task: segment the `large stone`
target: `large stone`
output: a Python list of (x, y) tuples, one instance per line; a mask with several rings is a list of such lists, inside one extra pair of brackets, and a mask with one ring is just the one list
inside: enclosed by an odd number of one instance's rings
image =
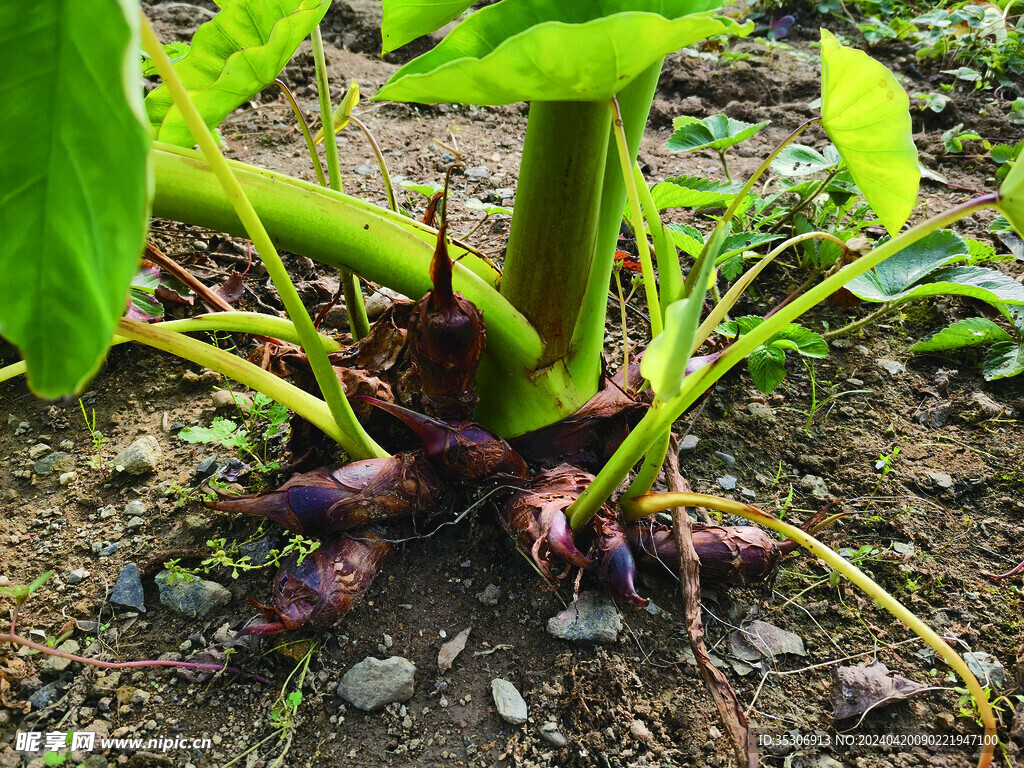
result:
[(526, 702), (513, 684), (506, 680), (498, 678), (492, 680), (492, 694), (498, 713), (505, 721), (515, 725), (520, 725), (526, 723), (528, 719), (528, 708)]
[(160, 593), (160, 600), (162, 604), (183, 615), (194, 618), (201, 618), (217, 608), (227, 604), (231, 598), (231, 593), (221, 585), (211, 581), (195, 578), (191, 582), (180, 576), (173, 577), (169, 571), (163, 570), (155, 577)]
[(394, 656), (385, 660), (369, 657), (355, 665), (344, 675), (337, 689), (339, 696), (358, 708), (367, 711), (376, 711), (391, 703), (404, 702), (410, 699), (414, 693), (416, 666), (410, 661), (402, 657)]
[(614, 604), (608, 596), (602, 593), (589, 591), (581, 593), (573, 606), (548, 620), (548, 632), (561, 639), (583, 643), (608, 643), (615, 642), (622, 627), (622, 619)]
[(156, 471), (163, 457), (161, 448), (154, 437), (147, 435), (135, 441), (117, 455), (114, 461), (115, 468), (128, 474), (135, 475), (141, 475)]

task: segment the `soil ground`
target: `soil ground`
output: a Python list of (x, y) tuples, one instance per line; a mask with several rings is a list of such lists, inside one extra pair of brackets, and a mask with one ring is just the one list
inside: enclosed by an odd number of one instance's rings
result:
[[(672, 766), (733, 764), (712, 703), (691, 661), (675, 584), (651, 579), (641, 585), (660, 612), (622, 610), (624, 626), (617, 643), (578, 647), (548, 635), (546, 622), (572, 600), (571, 578), (559, 592), (545, 591), (484, 506), (465, 520), (402, 548), (341, 626), (282, 648), (271, 638), (231, 659), (267, 682), (227, 674), (196, 683), (165, 669), (104, 673), (75, 664), (58, 671), (31, 657), (7, 654), (0, 691), (8, 707), (37, 694), (43, 708), (0, 708), (0, 766), (40, 765), (40, 753), (15, 753), (15, 732), (90, 730), (135, 738), (210, 737), (208, 749), (130, 750), (76, 755), (88, 764), (223, 766), (274, 732), (271, 710), (306, 643), (318, 644), (282, 765), (373, 766)], [(697, 491), (722, 492), (718, 479), (732, 474), (765, 510), (802, 521), (833, 498), (854, 514), (823, 535), (832, 546), (860, 549), (860, 565), (962, 650), (987, 651), (1006, 667), (1005, 695), (1024, 684), (1024, 630), (1020, 578), (994, 583), (982, 573), (1007, 571), (1024, 557), (1020, 533), (1024, 509), (1024, 378), (985, 383), (975, 355), (911, 355), (908, 345), (951, 319), (975, 314), (980, 307), (941, 299), (839, 339), (813, 370), (818, 408), (810, 418), (812, 383), (808, 370), (791, 359), (786, 382), (765, 399), (743, 370), (734, 371), (679, 428), (700, 438), (695, 450), (682, 454), (682, 470)], [(230, 458), (229, 449), (186, 443), (175, 435), (180, 425), (209, 425), (218, 380), (179, 360), (127, 344), (115, 349), (83, 398), (104, 438), (101, 471), (77, 402), (45, 403), (32, 398), (21, 380), (0, 386), (0, 568), (5, 583), (26, 583), (48, 569), (56, 574), (20, 614), (19, 629), (35, 639), (60, 635), (66, 627), (87, 654), (125, 661), (207, 651), (254, 616), (245, 598), (269, 602), (271, 573), (215, 571), (210, 577), (229, 588), (232, 600), (203, 619), (186, 619), (161, 605), (148, 562), (164, 549), (203, 547), (208, 538), (248, 539), (255, 522), (178, 503), (171, 486), (190, 487), (195, 467), (208, 457)], [(707, 633), (755, 727), (778, 742), (762, 750), (762, 764), (782, 766), (961, 766), (974, 761), (974, 748), (780, 743), (784, 734), (812, 735), (978, 734), (978, 727), (960, 714), (958, 684), (912, 634), (813, 559), (796, 555), (787, 560), (771, 589), (704, 590)], [(794, 26), (787, 49), (771, 50), (752, 40), (732, 47), (750, 56), (728, 65), (683, 52), (669, 56), (640, 156), (648, 177), (721, 174), (714, 153), (670, 154), (664, 148), (673, 116), (719, 114), (772, 125), (732, 154), (733, 173), (742, 174), (811, 113), (807, 105), (818, 91), (815, 22)], [(460, 205), (469, 197), (512, 203), (527, 108), (428, 107), (388, 103), (363, 114), (393, 172), (415, 182), (439, 182), (455, 148), (477, 173), (457, 179), (452, 208), (456, 232), (471, 230), (481, 215)], [(280, 94), (270, 89), (230, 117), (222, 129), (232, 157), (313, 180), (302, 139)], [(914, 129), (923, 164), (961, 188), (992, 189), (994, 167), (983, 158), (942, 157), (941, 132), (961, 121), (984, 136), (1015, 142), (1021, 133), (980, 97), (964, 95), (940, 114), (915, 112)], [(377, 57), (372, 3), (337, 3), (324, 27), (335, 102), (350, 78), (372, 94), (399, 65)], [(834, 723), (829, 697), (835, 668), (873, 659), (930, 689), (852, 722)], [(413, 698), (371, 715), (346, 705), (335, 691), (343, 673), (366, 656), (410, 659), (418, 668)], [(156, 222), (153, 235), (162, 248), (216, 286), (244, 259), (244, 242), (172, 223)], [(754, 616), (801, 636), (807, 653), (744, 667), (731, 658), (726, 636)], [(340, 138), (345, 190), (384, 203), (380, 175), (363, 137), (349, 129)], [(212, 9), (170, 2), (146, 8), (163, 39), (187, 39)], [(144, 435), (156, 438), (164, 455), (155, 474), (125, 478), (111, 468), (117, 452)], [(145, 614), (111, 604), (104, 596), (130, 561), (144, 568)], [(493, 678), (511, 680), (530, 705), (529, 723), (514, 727), (497, 716), (490, 692)], [(805, 276), (781, 268), (760, 281), (743, 312), (762, 313)], [(329, 271), (297, 258), (292, 263), (309, 304), (322, 306), (332, 289)], [(907, 78), (908, 91), (937, 89), (938, 74), (907, 66), (909, 50), (883, 49), (873, 52)], [(316, 110), (308, 44), (284, 74), (308, 114)], [(964, 200), (970, 193), (925, 180), (919, 217)], [(41, 444), (68, 453), (73, 479), (34, 472)], [(500, 259), (508, 221), (487, 221), (470, 239), (486, 253)], [(808, 326), (832, 329), (870, 311), (827, 306), (810, 315)], [(1001, 733), (1006, 765), (1020, 764), (1021, 722), (1007, 712)], [(258, 268), (247, 277), (242, 306), (277, 305)], [(467, 648), (447, 672), (435, 663), (441, 644), (471, 626)], [(235, 765), (271, 766), (285, 745), (272, 738)], [(884, 479), (873, 470), (877, 459), (900, 451)], [(984, 218), (965, 224), (963, 232), (987, 240)], [(490, 583), (502, 592), (495, 606), (477, 599)], [(564, 748), (540, 732), (548, 722), (565, 738)], [(617, 363), (617, 325), (609, 327), (611, 365)], [(1021, 263), (1000, 266), (1019, 278)], [(769, 416), (749, 405), (767, 400)]]

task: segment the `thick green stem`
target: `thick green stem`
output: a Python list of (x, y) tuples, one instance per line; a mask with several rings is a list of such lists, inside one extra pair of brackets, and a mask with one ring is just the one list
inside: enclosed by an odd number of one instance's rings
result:
[(634, 465), (646, 454), (655, 439), (720, 378), (781, 328), (821, 302), (853, 278), (871, 269), (886, 259), (931, 233), (949, 225), (977, 210), (995, 205), (998, 196), (991, 194), (970, 201), (924, 222), (888, 241), (836, 273), (767, 319), (750, 333), (740, 337), (726, 349), (718, 360), (686, 376), (678, 393), (668, 403), (656, 398), (652, 407), (602, 469), (591, 484), (569, 509), (570, 520), (575, 531), (581, 528), (612, 495)]
[(318, 183), (322, 186), (327, 186), (327, 181), (324, 175), (317, 151), (305, 117), (289, 88), (282, 80), (276, 78), (275, 83), (283, 93), (291, 108), (304, 138), (311, 161)]
[(623, 499), (633, 499), (649, 493), (665, 461), (671, 438), (671, 429), (658, 437), (647, 453), (639, 471), (628, 489), (623, 495)]
[(345, 436), (344, 448), (353, 458), (360, 459), (387, 455), (365, 431), (359, 423), (344, 394), (337, 376), (323, 349), (313, 324), (263, 224), (219, 150), (203, 119), (189, 97), (147, 19), (142, 16), (142, 40), (151, 55), (152, 60), (217, 178), (258, 251), (290, 318), (294, 322), (318, 384), (324, 396), (337, 427), (335, 431)]
[(850, 581), (932, 647), (964, 681), (974, 698), (985, 732), (984, 744), (978, 768), (984, 768), (990, 764), (997, 741), (996, 722), (988, 700), (988, 695), (962, 658), (944, 639), (861, 570), (807, 532), (781, 521), (757, 508), (734, 500), (694, 493), (668, 493), (648, 496), (635, 500), (625, 517), (630, 520), (678, 507), (704, 507), (739, 516), (769, 528), (794, 541)]
[[(572, 339), (573, 358), (569, 362), (571, 378), (585, 391), (596, 393), (601, 371), (608, 292), (626, 197), (622, 174), (619, 168), (618, 151), (615, 146), (609, 146), (604, 164), (604, 177), (601, 189), (601, 203), (595, 254), (589, 268), (584, 301)], [(616, 96), (625, 129), (630, 157), (635, 159), (644, 132), (662, 64), (659, 60), (638, 76)]]
[[(231, 163), (230, 167), (276, 242), (283, 248), (334, 267), (343, 266), (410, 297), (420, 297), (430, 290), (429, 268), (436, 242), (436, 230), (325, 188), (249, 166)], [(151, 153), (156, 178), (155, 215), (232, 233), (245, 234), (239, 218), (206, 162), (194, 152), (162, 146)], [(533, 368), (541, 353), (541, 339), (530, 323), (492, 288), (498, 273), (474, 256), (454, 250), (454, 287), (480, 308), (489, 324), (486, 358), (506, 372)]]
[[(135, 341), (157, 348), (216, 371), (250, 388), (261, 392), (300, 415), (339, 443), (350, 456), (367, 455), (362, 439), (339, 426), (325, 402), (255, 365), (224, 350), (164, 328), (165, 324), (149, 325), (123, 319), (119, 324), (117, 334), (125, 339)], [(388, 453), (372, 442), (372, 450), (367, 457), (386, 457)]]
[[(663, 308), (659, 298), (644, 222), (637, 181), (633, 173), (634, 157), (630, 154), (622, 118), (617, 101), (613, 98), (611, 102), (613, 113), (613, 121), (612, 130), (617, 150), (621, 173), (631, 217), (633, 221), (651, 327), (652, 338), (660, 335), (663, 329)], [(640, 185), (646, 189), (646, 182), (641, 181)]]
[(662, 220), (638, 163), (634, 161), (633, 170), (636, 185), (645, 218), (652, 235), (658, 268), (659, 286), (661, 303), (664, 308), (682, 297), (683, 277), (677, 250), (669, 230)]
[(500, 293), (531, 321), (545, 343), (541, 366), (569, 357), (571, 336), (579, 314), (594, 252), (605, 157), (608, 146), (611, 115), (606, 102), (535, 102), (531, 104), (512, 222)]
[[(343, 192), (343, 186), (341, 177), (336, 135), (333, 130), (333, 113), (322, 36), (319, 25), (311, 33), (311, 41), (316, 73), (318, 95), (322, 126), (324, 131), (324, 142), (330, 188), (338, 192)], [(339, 278), (345, 299), (350, 331), (355, 341), (364, 338), (369, 334), (369, 323), (358, 278), (354, 273), (342, 267), (339, 271)]]

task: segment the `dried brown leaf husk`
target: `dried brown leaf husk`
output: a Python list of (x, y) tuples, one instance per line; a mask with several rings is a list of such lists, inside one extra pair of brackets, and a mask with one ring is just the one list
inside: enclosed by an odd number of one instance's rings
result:
[[(692, 528), (693, 543), (700, 561), (700, 576), (702, 584), (733, 587), (750, 585), (774, 577), (782, 557), (796, 548), (795, 542), (779, 542), (755, 526), (706, 526), (694, 524)], [(670, 526), (661, 524), (649, 525), (641, 524), (627, 527), (626, 534), (638, 562), (642, 565), (653, 566), (663, 572), (666, 567), (674, 574), (679, 570), (679, 554)]]
[(570, 465), (561, 465), (536, 476), (530, 488), (515, 492), (500, 509), (499, 518), (505, 530), (512, 535), (521, 551), (529, 554), (542, 575), (549, 579), (554, 579), (552, 568), (560, 560), (579, 567), (589, 567), (591, 561), (576, 547), (565, 511), (593, 480), (593, 475)]
[(328, 534), (403, 517), (410, 517), (425, 509), (440, 496), (441, 484), (435, 472), (421, 454), (402, 453), (386, 458), (353, 462), (333, 470), (325, 468), (295, 476), (278, 489), (257, 494), (205, 502), (205, 506), (222, 511), (246, 513), (271, 519), (294, 532), (311, 535)]
[(511, 444), (526, 460), (546, 465), (563, 462), (598, 472), (644, 415), (649, 405), (625, 393), (619, 385), (607, 379), (601, 390), (575, 413), (558, 422), (512, 439)]
[(380, 528), (346, 536), (332, 537), (323, 541), (321, 547), (299, 562), (297, 557), (292, 557), (282, 565), (275, 579), (272, 607), (257, 604), (269, 623), (246, 629), (249, 634), (269, 634), (301, 628), (326, 629), (336, 625), (368, 589), (383, 563), (393, 552), (392, 546), (382, 538)]

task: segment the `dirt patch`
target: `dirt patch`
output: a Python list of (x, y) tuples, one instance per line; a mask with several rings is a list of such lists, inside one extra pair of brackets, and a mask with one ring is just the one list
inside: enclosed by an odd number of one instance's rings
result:
[[(39, 665), (39, 657), (8, 656), (5, 701), (36, 700), (29, 712), (0, 708), (0, 766), (23, 765), (33, 756), (14, 752), (15, 732), (92, 731), (128, 738), (210, 738), (206, 749), (116, 749), (89, 764), (222, 766), (275, 732), (270, 713), (304, 643), (317, 642), (285, 765), (731, 765), (713, 706), (690, 659), (675, 588), (668, 581), (646, 578), (642, 589), (657, 608), (637, 613), (622, 605), (623, 628), (616, 644), (578, 647), (549, 636), (545, 624), (571, 600), (571, 589), (546, 593), (483, 504), (461, 522), (403, 546), (342, 626), (284, 647), (266, 640), (231, 659), (249, 673), (196, 682), (162, 669), (104, 673), (74, 664), (61, 670)], [(1024, 683), (1020, 582), (993, 583), (981, 571), (1005, 571), (1024, 557), (1019, 530), (1024, 513), (1023, 380), (984, 383), (973, 355), (911, 356), (907, 346), (946, 320), (974, 309), (942, 300), (929, 310), (895, 317), (832, 345), (832, 355), (809, 372), (791, 361), (787, 381), (766, 400), (741, 369), (730, 374), (681, 428), (700, 439), (681, 464), (696, 491), (723, 492), (723, 477), (733, 476), (736, 494), (801, 521), (835, 497), (856, 514), (824, 536), (833, 546), (853, 549), (861, 566), (963, 650), (985, 651), (1004, 663), (1007, 693)], [(87, 655), (123, 660), (208, 652), (254, 615), (245, 599), (269, 600), (271, 574), (215, 572), (231, 599), (202, 619), (185, 619), (161, 604), (150, 564), (165, 549), (204, 550), (207, 539), (250, 540), (257, 524), (179, 501), (172, 487), (190, 489), (204, 460), (233, 458), (231, 450), (187, 444), (177, 436), (180, 426), (210, 424), (219, 378), (140, 347), (117, 347), (83, 399), (103, 436), (101, 467), (77, 403), (36, 402), (20, 381), (0, 385), (0, 571), (7, 583), (26, 583), (47, 569), (56, 574), (19, 617), (22, 632), (55, 638), (71, 622), (73, 638)], [(977, 750), (961, 747), (800, 745), (791, 736), (836, 735), (829, 702), (832, 666), (874, 659), (932, 689), (840, 729), (859, 736), (932, 733), (954, 739), (979, 730), (960, 710), (949, 671), (886, 614), (808, 557), (789, 558), (770, 591), (706, 589), (705, 620), (713, 653), (722, 660), (753, 723), (768, 737), (763, 763), (790, 765), (964, 765)], [(818, 89), (815, 51), (798, 38), (787, 52), (745, 41), (732, 49), (748, 56), (728, 66), (682, 53), (669, 57), (640, 156), (650, 177), (721, 174), (714, 153), (670, 154), (664, 148), (674, 115), (726, 113), (738, 119), (774, 121), (768, 129), (735, 152), (733, 172), (749, 172), (768, 149), (812, 114), (806, 106)], [(526, 109), (383, 105), (364, 115), (395, 175), (438, 183), (455, 150), (475, 173), (456, 179), (452, 209), (455, 231), (469, 231), (481, 217), (461, 204), (468, 198), (512, 202)], [(270, 89), (230, 117), (222, 130), (234, 157), (310, 180), (314, 174), (281, 95)], [(372, 94), (398, 66), (374, 55), (369, 4), (338, 3), (325, 28), (335, 101), (351, 77)], [(995, 106), (982, 118), (980, 96), (968, 96), (941, 117), (922, 111), (914, 121), (923, 162), (962, 187), (991, 188), (992, 166), (942, 156), (940, 134), (955, 120), (990, 136), (1010, 136)], [(413, 660), (418, 670), (413, 698), (370, 715), (345, 704), (335, 691), (344, 672), (369, 655)], [(220, 235), (160, 221), (153, 234), (168, 254), (192, 262), (200, 277), (213, 284), (247, 261), (245, 244)], [(807, 655), (741, 665), (730, 655), (728, 635), (755, 616), (802, 636)], [(384, 204), (385, 198), (371, 151), (358, 134), (346, 131), (340, 139), (346, 191)], [(164, 38), (187, 39), (208, 14), (177, 2), (147, 8)], [(153, 473), (128, 477), (113, 466), (117, 453), (144, 435), (155, 438), (163, 454)], [(498, 718), (490, 692), (493, 678), (511, 680), (530, 706), (529, 724), (517, 727)], [(128, 562), (142, 568), (146, 613), (107, 603), (106, 594)], [(760, 314), (804, 276), (778, 271), (764, 278), (742, 311)], [(306, 259), (292, 262), (312, 309), (328, 301), (330, 274)], [(306, 46), (284, 75), (308, 112), (314, 112), (312, 62)], [(488, 255), (501, 257), (508, 220), (489, 220), (471, 239)], [(960, 190), (924, 182), (924, 212), (934, 212), (966, 198)], [(247, 278), (243, 306), (278, 306), (257, 267)], [(450, 671), (437, 669), (440, 646), (469, 626), (470, 640)], [(836, 327), (867, 311), (827, 306), (810, 317), (811, 328)], [(236, 765), (268, 765), (283, 746), (272, 738)], [(63, 470), (44, 474), (36, 463), (60, 452)], [(884, 479), (873, 469), (878, 459), (901, 449)], [(288, 462), (279, 440), (267, 455)], [(983, 222), (965, 230), (985, 238)]]

